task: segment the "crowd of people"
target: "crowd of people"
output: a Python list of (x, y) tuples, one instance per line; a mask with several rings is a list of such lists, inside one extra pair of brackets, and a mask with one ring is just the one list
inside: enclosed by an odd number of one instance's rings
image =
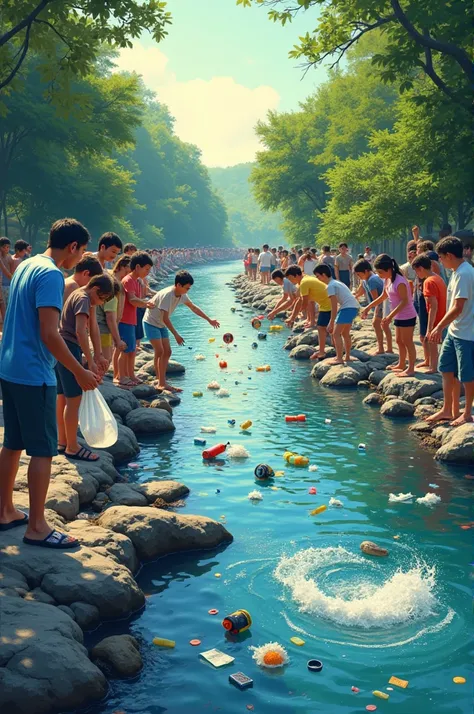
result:
[[(389, 254), (375, 255), (369, 246), (354, 260), (346, 243), (341, 243), (337, 251), (325, 245), (320, 252), (315, 248), (285, 250), (282, 246), (272, 249), (266, 244), (260, 249), (248, 249), (244, 256), (244, 268), (249, 279), (267, 285), (271, 280), (282, 288), (282, 296), (268, 316), (271, 320), (284, 311), (290, 312), (285, 324), (291, 327), (299, 317), (303, 316), (305, 329), (317, 328), (319, 348), (310, 359), (324, 360), (328, 333), (337, 352), (331, 363), (342, 364), (351, 361), (351, 327), (356, 316), (366, 319), (370, 314), (377, 341), (377, 354), (393, 353), (392, 322), (394, 326), (399, 359), (387, 368), (400, 377), (413, 377), (417, 371), (429, 374), (442, 372), (444, 403), (441, 410), (428, 418), (430, 422), (449, 421), (456, 426), (472, 421), (472, 408), (474, 396), (474, 269), (472, 264), (474, 241), (469, 233), (460, 238), (452, 234), (451, 226), (447, 225), (440, 230), (438, 244), (421, 237), (417, 225), (412, 230), (413, 239), (407, 244), (407, 262), (400, 266)], [(417, 323), (424, 356), (418, 364), (414, 337)], [(462, 410), (460, 405), (461, 383), (464, 390), (465, 404)]]
[[(192, 275), (181, 267), (237, 257), (236, 248), (213, 248), (138, 250), (134, 244), (123, 245), (119, 236), (111, 232), (102, 234), (95, 253), (88, 252), (90, 234), (77, 220), (66, 218), (55, 222), (51, 228), (46, 252), (31, 257), (31, 245), (20, 239), (15, 244), (12, 256), (9, 238), (0, 238), (0, 270), (2, 281), (0, 305), (3, 327), (0, 355), (0, 381), (3, 403), (4, 441), (0, 456), (0, 532), (26, 524), (24, 543), (55, 549), (73, 548), (79, 544), (76, 539), (51, 527), (46, 520), (44, 507), (50, 479), (52, 458), (59, 453), (72, 460), (92, 463), (100, 457), (78, 441), (79, 410), (83, 392), (96, 388), (109, 368), (113, 366), (114, 382), (123, 389), (131, 389), (140, 384), (135, 375), (135, 355), (141, 339), (145, 336), (153, 346), (157, 390), (181, 391), (166, 382), (166, 370), (171, 353), (169, 331), (180, 345), (183, 341), (170, 320), (173, 311), (181, 303), (216, 328), (220, 325), (191, 302), (188, 293), (193, 283)], [(28, 515), (14, 507), (13, 500), (14, 485), (23, 449), (30, 457), (28, 476), (30, 508)], [(148, 276), (158, 279), (177, 269), (173, 286), (154, 291), (148, 283)]]

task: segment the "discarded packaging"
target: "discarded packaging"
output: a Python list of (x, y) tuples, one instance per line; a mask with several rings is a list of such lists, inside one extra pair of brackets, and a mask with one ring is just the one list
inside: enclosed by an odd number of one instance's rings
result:
[(219, 668), (235, 661), (236, 659), (222, 652), (217, 649), (212, 649), (207, 651), (199, 653), (201, 657), (213, 665), (214, 667)]
[(238, 672), (229, 676), (229, 681), (235, 686), (241, 690), (244, 690), (253, 687), (253, 680), (242, 672)]
[(306, 415), (302, 414), (298, 414), (300, 415), (286, 415), (285, 417), (285, 421), (288, 422), (305, 422), (306, 420)]
[(378, 545), (371, 541), (365, 541), (361, 543), (360, 548), (365, 554), (371, 555), (379, 557), (383, 557), (388, 556), (389, 553), (388, 550)]
[(397, 677), (393, 676), (389, 679), (389, 684), (392, 684), (405, 689), (406, 688), (408, 687), (409, 681), (401, 679)]
[(249, 629), (252, 624), (251, 614), (247, 610), (240, 609), (225, 617), (222, 622), (222, 626), (231, 634), (236, 635)]

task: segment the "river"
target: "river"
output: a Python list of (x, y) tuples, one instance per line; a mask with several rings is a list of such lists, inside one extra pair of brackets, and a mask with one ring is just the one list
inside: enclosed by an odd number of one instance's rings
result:
[[(173, 346), (173, 357), (187, 366), (185, 376), (174, 379), (184, 390), (182, 403), (174, 410), (175, 433), (142, 444), (137, 469), (123, 468), (131, 480), (170, 478), (184, 482), (192, 491), (182, 512), (200, 514), (224, 521), (234, 537), (232, 545), (218, 551), (171, 556), (143, 566), (137, 580), (147, 596), (147, 607), (129, 621), (103, 625), (89, 640), (93, 642), (108, 634), (131, 632), (140, 642), (145, 667), (137, 680), (113, 682), (109, 701), (91, 711), (95, 714), (203, 714), (216, 711), (235, 714), (254, 708), (255, 714), (356, 714), (369, 705), (393, 714), (469, 714), (472, 710), (470, 684), (456, 685), (452, 677), (469, 677), (471, 615), (469, 566), (472, 559), (472, 532), (459, 527), (472, 518), (470, 502), (473, 484), (463, 468), (451, 468), (434, 461), (431, 453), (421, 449), (404, 422), (381, 418), (379, 410), (362, 405), (362, 390), (327, 390), (311, 379), (308, 362), (295, 363), (282, 348), (289, 330), (269, 335), (253, 349), (256, 333), (250, 325), (251, 310), (232, 313), (230, 307), (240, 308), (226, 283), (242, 268), (240, 262), (204, 266), (193, 271), (195, 282), (189, 297), (222, 324), (217, 333), (183, 306), (174, 313), (173, 320), (187, 344)], [(225, 442), (244, 445), (251, 455), (247, 460), (203, 461), (194, 436), (205, 436), (209, 444)], [(277, 641), (287, 649), (291, 662), (283, 669), (270, 671), (258, 668), (248, 647)], [(235, 639), (225, 633), (220, 620), (240, 607), (252, 614), (252, 628)], [(430, 491), (439, 494), (442, 502), (432, 508), (416, 503), (389, 503), (389, 493), (412, 492), (417, 498)], [(199, 658), (199, 652), (216, 647), (235, 658), (234, 663), (218, 670)], [(252, 471), (261, 461), (285, 473), (266, 486), (256, 482)], [(317, 471), (285, 465), (282, 456), (286, 448), (309, 456)], [(389, 549), (389, 558), (371, 558), (360, 553), (359, 544), (368, 538)], [(240, 692), (228, 682), (228, 675), (241, 670), (255, 681), (252, 689)], [(333, 497), (344, 503), (313, 517), (310, 511)], [(228, 398), (219, 398), (205, 387), (213, 379), (230, 392)], [(159, 649), (151, 643), (155, 636), (176, 640), (176, 649)], [(386, 690), (392, 674), (410, 682), (407, 689)], [(306, 424), (285, 424), (285, 414), (306, 413)], [(324, 669), (317, 673), (307, 670), (308, 659), (321, 659)], [(227, 349), (221, 345), (224, 331), (234, 334), (234, 343)], [(249, 433), (241, 433), (238, 425), (248, 418), (254, 422)], [(217, 434), (200, 435), (200, 426), (216, 425)], [(246, 497), (256, 488), (264, 497), (256, 503)], [(373, 689), (388, 693), (389, 702), (373, 697)], [(228, 361), (228, 370), (219, 370), (216, 354)], [(271, 364), (271, 372), (255, 373), (256, 365)], [(296, 635), (306, 642), (300, 648), (289, 641)], [(189, 646), (192, 638), (201, 639), (201, 647)], [(192, 398), (193, 389), (203, 391), (203, 398)], [(206, 355), (206, 361), (195, 361), (197, 353)], [(220, 611), (216, 617), (207, 614), (212, 607)]]

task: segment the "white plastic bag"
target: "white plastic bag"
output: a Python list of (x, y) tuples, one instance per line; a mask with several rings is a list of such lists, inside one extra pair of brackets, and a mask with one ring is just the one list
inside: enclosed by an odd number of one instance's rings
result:
[(104, 398), (98, 389), (83, 392), (82, 398), (79, 410), (79, 425), (84, 438), (90, 447), (99, 448), (106, 448), (115, 444), (118, 438), (118, 425)]

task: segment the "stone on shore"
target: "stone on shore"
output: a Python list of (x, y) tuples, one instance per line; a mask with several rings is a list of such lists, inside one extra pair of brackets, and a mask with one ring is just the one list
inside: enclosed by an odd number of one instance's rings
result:
[(132, 388), (132, 393), (139, 399), (150, 399), (154, 397), (158, 394), (158, 390), (154, 386), (150, 384), (141, 384)]
[(441, 377), (434, 375), (425, 375), (420, 373), (415, 377), (400, 377), (393, 373), (388, 373), (378, 385), (378, 389), (386, 396), (393, 395), (411, 403), (422, 397), (429, 396), (440, 389), (441, 381)]
[(105, 557), (110, 558), (117, 563), (124, 566), (133, 574), (138, 570), (139, 562), (133, 545), (129, 538), (123, 535), (101, 527), (97, 523), (86, 520), (77, 520), (67, 525), (67, 531), (74, 537), (78, 539), (82, 546), (86, 546)]
[(385, 416), (394, 417), (412, 417), (415, 411), (414, 405), (408, 402), (398, 398), (394, 398), (384, 403), (381, 408), (380, 413)]
[(419, 421), (409, 427), (409, 430), (418, 434), (426, 435), (431, 433), (433, 429), (433, 425), (428, 422), (424, 421)]
[(99, 385), (99, 389), (112, 412), (118, 414), (123, 418), (130, 411), (139, 407), (140, 406), (138, 400), (131, 391), (122, 389), (114, 385), (112, 382), (104, 380), (103, 384)]
[(378, 406), (382, 403), (383, 399), (382, 399), (381, 395), (378, 394), (374, 392), (372, 392), (365, 397), (363, 401), (364, 404), (372, 406)]
[(141, 669), (143, 665), (138, 643), (136, 639), (129, 635), (114, 635), (106, 638), (99, 642), (91, 651), (91, 659), (97, 666), (109, 676), (122, 677), (131, 677), (136, 675)]
[(438, 460), (458, 464), (472, 465), (474, 462), (474, 423), (470, 423), (451, 428), (447, 433), (443, 439), (442, 445), (436, 453), (435, 458)]
[(154, 399), (150, 402), (150, 408), (161, 409), (167, 410), (170, 415), (172, 415), (173, 414), (173, 410), (171, 405), (170, 404), (167, 400), (168, 399), (160, 398), (161, 397)]
[(108, 685), (102, 672), (90, 660), (86, 649), (83, 645), (82, 631), (73, 619), (56, 607), (36, 602), (28, 602), (19, 598), (0, 597), (1, 648), (0, 661), (0, 710), (6, 714), (49, 714), (54, 711), (63, 711), (83, 707), (103, 698), (107, 693)]
[[(181, 364), (174, 360), (170, 360), (168, 366), (166, 374), (181, 374), (185, 372), (185, 367)], [(149, 360), (141, 364), (140, 372), (147, 374), (149, 376), (155, 376), (155, 372), (154, 363), (153, 359)]]
[(91, 630), (98, 626), (100, 619), (100, 614), (98, 609), (96, 606), (81, 602), (74, 603), (71, 603), (70, 608), (74, 614), (74, 619), (81, 628), (83, 630)]
[(383, 379), (389, 374), (387, 371), (380, 369), (376, 369), (370, 373), (368, 378), (370, 383), (375, 386), (378, 386)]
[(148, 501), (144, 494), (140, 490), (137, 484), (123, 483), (116, 483), (107, 491), (107, 495), (112, 503), (116, 505), (135, 506), (144, 506), (148, 505)]
[[(118, 424), (118, 438), (116, 443), (112, 446), (107, 448), (107, 452), (112, 456), (115, 464), (121, 464), (134, 458), (139, 453), (140, 449), (135, 433), (126, 425)], [(99, 450), (95, 449), (98, 454)]]
[(158, 434), (171, 431), (175, 429), (171, 416), (168, 411), (161, 409), (153, 409), (140, 407), (128, 413), (125, 418), (126, 424), (136, 434)]
[(304, 344), (300, 344), (300, 345), (293, 348), (288, 357), (298, 360), (309, 360), (312, 355), (316, 352), (315, 348), (309, 345)]
[(420, 404), (415, 407), (414, 416), (418, 419), (422, 419), (435, 413), (438, 409), (437, 405), (425, 404)]
[(123, 534), (129, 537), (136, 549), (138, 556), (141, 560), (151, 560), (170, 553), (190, 550), (209, 549), (224, 543), (232, 541), (233, 537), (222, 524), (204, 516), (186, 515), (179, 515), (171, 512), (150, 507), (130, 507), (116, 506), (108, 509), (99, 516), (99, 524), (104, 527)]
[(359, 381), (366, 379), (371, 371), (371, 367), (367, 363), (357, 362), (352, 362), (346, 365), (333, 365), (321, 379), (321, 384), (325, 386), (334, 387), (344, 387), (357, 385)]
[(176, 481), (170, 480), (144, 482), (139, 485), (140, 492), (146, 496), (148, 503), (153, 503), (157, 498), (161, 498), (167, 503), (171, 503), (188, 495), (190, 489), (183, 484)]

